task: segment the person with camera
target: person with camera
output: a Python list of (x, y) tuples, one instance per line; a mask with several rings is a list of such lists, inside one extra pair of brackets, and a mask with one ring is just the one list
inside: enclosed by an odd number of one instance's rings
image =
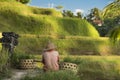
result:
[(42, 62), (44, 65), (43, 70), (45, 71), (43, 72), (50, 71), (55, 71), (59, 70), (59, 54), (57, 50), (56, 52), (56, 48), (54, 44), (50, 42), (49, 42), (43, 52), (42, 57)]

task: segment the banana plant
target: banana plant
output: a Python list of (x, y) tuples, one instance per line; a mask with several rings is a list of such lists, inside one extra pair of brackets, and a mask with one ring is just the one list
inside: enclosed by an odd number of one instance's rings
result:
[(115, 28), (111, 31), (109, 38), (110, 36), (110, 40), (114, 43), (118, 43), (120, 40), (120, 26)]
[(109, 4), (103, 9), (102, 15), (104, 18), (108, 16), (110, 16), (106, 14), (111, 12), (110, 11), (115, 7), (118, 6), (119, 8), (120, 0), (114, 0), (113, 2)]

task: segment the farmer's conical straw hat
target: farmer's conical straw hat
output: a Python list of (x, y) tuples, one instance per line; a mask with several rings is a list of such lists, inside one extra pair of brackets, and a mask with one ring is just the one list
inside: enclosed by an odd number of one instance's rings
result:
[(47, 50), (56, 49), (56, 47), (53, 43), (49, 41), (47, 45), (44, 50), (47, 51)]

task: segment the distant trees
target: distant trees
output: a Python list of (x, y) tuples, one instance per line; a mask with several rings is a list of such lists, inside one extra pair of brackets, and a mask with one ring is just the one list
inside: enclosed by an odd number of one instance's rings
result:
[(74, 15), (72, 11), (68, 10), (63, 10), (63, 16), (66, 17), (74, 17)]
[(29, 3), (31, 0), (0, 0), (0, 2), (7, 1), (8, 2), (17, 1), (22, 3), (25, 4)]
[[(114, 1), (106, 6), (103, 10), (102, 14), (104, 23), (104, 27), (106, 30), (106, 34), (110, 34), (108, 33), (115, 28), (115, 27), (120, 25), (120, 0), (114, 0)], [(119, 28), (119, 30), (120, 30), (120, 29)]]
[(101, 14), (99, 9), (98, 8), (94, 8), (92, 9), (91, 9), (89, 14), (86, 16), (88, 17), (86, 17), (89, 22), (95, 25), (96, 23), (97, 25), (101, 23), (100, 20), (101, 22)]
[(74, 18), (78, 18), (82, 19), (82, 15), (81, 12), (77, 12), (76, 15), (71, 11), (69, 10), (63, 10), (63, 13), (62, 13), (64, 17), (69, 17)]
[(15, 0), (24, 4), (26, 4), (30, 2), (30, 0)]
[(81, 12), (77, 12), (77, 16), (75, 17), (82, 19), (82, 13)]
[(59, 10), (63, 9), (63, 6), (59, 5), (55, 7), (58, 11)]
[(94, 8), (90, 10), (90, 12), (86, 17), (87, 21), (91, 23), (98, 31), (101, 36), (105, 36), (108, 32), (107, 33), (107, 29), (108, 28), (104, 27), (104, 23), (102, 22), (104, 22), (102, 18), (101, 12), (98, 8)]

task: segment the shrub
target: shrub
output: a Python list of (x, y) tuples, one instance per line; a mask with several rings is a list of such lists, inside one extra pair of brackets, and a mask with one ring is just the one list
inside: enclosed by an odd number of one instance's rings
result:
[(20, 1), (21, 3), (26, 4), (30, 2), (30, 0), (17, 0), (15, 1)]
[(22, 53), (17, 52), (15, 53), (14, 53), (11, 59), (11, 64), (12, 62), (13, 67), (18, 68), (19, 68), (21, 58), (22, 59), (34, 59), (34, 56), (30, 54)]

